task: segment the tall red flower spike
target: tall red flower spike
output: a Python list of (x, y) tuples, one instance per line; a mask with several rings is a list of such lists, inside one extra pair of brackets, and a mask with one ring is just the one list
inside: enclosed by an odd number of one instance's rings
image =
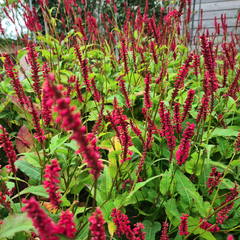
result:
[(55, 207), (60, 208), (60, 202), (61, 204), (60, 197), (60, 191), (59, 193), (60, 186), (60, 182), (59, 177), (60, 179), (60, 173), (61, 169), (56, 159), (52, 159), (51, 162), (53, 164), (49, 165), (46, 165), (45, 174), (44, 176), (45, 180), (43, 183), (44, 184), (44, 188), (48, 190), (45, 191), (48, 192), (50, 201)]
[(26, 211), (29, 218), (31, 218), (34, 226), (38, 231), (38, 234), (41, 239), (42, 240), (59, 240), (59, 239), (56, 235), (55, 227), (56, 229), (56, 227), (54, 223), (50, 217), (48, 217), (47, 213), (45, 213), (43, 209), (41, 209), (40, 203), (37, 201), (36, 201), (34, 197), (31, 197), (30, 200), (22, 199), (22, 202), (26, 204), (22, 209), (22, 213)]
[(65, 212), (63, 211), (61, 212), (60, 219), (56, 227), (56, 231), (58, 234), (62, 234), (66, 235), (69, 239), (74, 239), (75, 237), (75, 232), (78, 230), (75, 227), (76, 225), (73, 220), (73, 213), (70, 213), (69, 209), (68, 208)]
[(92, 174), (94, 179), (96, 179), (99, 177), (102, 167), (102, 162), (99, 155), (98, 151), (93, 150), (88, 139), (86, 135), (86, 127), (80, 125), (82, 124), (79, 113), (73, 113), (76, 107), (69, 107), (70, 99), (68, 98), (63, 98), (61, 91), (58, 89), (62, 89), (61, 85), (57, 87), (57, 86), (53, 84), (55, 77), (53, 74), (49, 74), (49, 78), (45, 84), (48, 89), (48, 93), (53, 99), (48, 100), (51, 105), (53, 101), (57, 104), (53, 111), (60, 113), (56, 120), (58, 122), (62, 121), (62, 128), (67, 131), (69, 130), (73, 130), (73, 134), (70, 138), (76, 140), (80, 147), (80, 149), (76, 152), (82, 154), (84, 160), (88, 165), (90, 169), (90, 173)]
[(95, 213), (94, 211), (92, 215), (89, 219), (90, 226), (89, 229), (91, 232), (92, 238), (90, 239), (95, 240), (105, 240), (106, 238), (106, 236), (105, 231), (103, 226), (105, 222), (103, 218), (102, 212), (99, 207), (97, 207)]
[(184, 215), (180, 217), (181, 221), (179, 228), (180, 233), (178, 234), (182, 236), (183, 235), (187, 235), (189, 234), (188, 229), (187, 218), (188, 220), (188, 214), (182, 214)]
[(2, 125), (0, 125), (0, 129), (2, 130), (2, 133), (0, 133), (0, 142), (1, 146), (5, 152), (8, 158), (8, 163), (10, 164), (5, 167), (8, 168), (10, 172), (13, 172), (14, 174), (18, 171), (17, 170), (14, 164), (17, 159), (17, 157), (16, 153), (12, 144), (12, 142), (10, 142), (10, 138), (8, 137), (8, 133), (7, 133), (5, 128), (2, 127)]
[(180, 166), (185, 162), (189, 155), (189, 152), (191, 145), (190, 141), (194, 133), (195, 125), (193, 124), (187, 123), (187, 127), (184, 132), (182, 136), (181, 144), (180, 144), (179, 148), (176, 153), (176, 156), (177, 162)]

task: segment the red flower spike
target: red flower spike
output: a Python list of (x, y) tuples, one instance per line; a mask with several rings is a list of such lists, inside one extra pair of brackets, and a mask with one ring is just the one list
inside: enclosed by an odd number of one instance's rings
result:
[(227, 240), (234, 240), (234, 239), (233, 235), (228, 235)]
[(93, 126), (92, 132), (94, 135), (99, 131), (101, 126), (102, 126), (103, 115), (104, 105), (104, 96), (102, 96), (102, 102), (100, 111), (96, 122), (95, 123), (94, 128)]
[(125, 99), (125, 101), (126, 107), (130, 109), (132, 104), (131, 105), (129, 97), (128, 95), (130, 94), (128, 94), (126, 89), (125, 82), (122, 78), (122, 75), (120, 75), (117, 79), (117, 80), (119, 83), (119, 85)]
[(126, 44), (124, 36), (121, 40), (121, 55), (124, 63), (125, 73), (124, 75), (128, 74), (129, 71), (127, 57), (127, 51)]
[(145, 238), (146, 232), (142, 232), (143, 229), (145, 229), (144, 225), (142, 223), (141, 223), (134, 224), (135, 228), (133, 230), (134, 234), (135, 232), (136, 238), (134, 239), (139, 240), (145, 240)]
[(240, 133), (239, 133), (235, 143), (234, 145), (235, 149), (235, 152), (240, 151)]
[(177, 96), (180, 89), (180, 88), (184, 87), (184, 80), (187, 75), (189, 66), (190, 66), (190, 62), (193, 60), (193, 56), (191, 53), (188, 58), (185, 60), (185, 64), (182, 66), (180, 71), (177, 75), (174, 85), (174, 90), (172, 94), (172, 98), (171, 103), (173, 103), (176, 96)]
[(23, 212), (27, 211), (27, 214), (30, 219), (31, 217), (34, 227), (38, 230), (38, 234), (41, 239), (42, 240), (58, 240), (60, 239), (56, 236), (55, 225), (50, 217), (48, 217), (47, 213), (45, 213), (43, 209), (41, 209), (40, 203), (37, 201), (36, 201), (34, 197), (31, 197), (30, 200), (22, 199), (22, 202), (26, 204), (25, 205), (22, 209), (22, 213)]
[(210, 232), (215, 233), (219, 231), (220, 230), (218, 226), (216, 224), (215, 226), (207, 222), (203, 222), (203, 219), (200, 219), (200, 224), (202, 221), (202, 224), (200, 226), (201, 229), (208, 230)]
[(97, 207), (95, 213), (94, 211), (92, 215), (89, 219), (90, 226), (89, 229), (91, 232), (92, 240), (105, 240), (106, 238), (105, 230), (103, 226), (105, 222), (103, 218), (102, 212), (99, 207)]
[[(216, 224), (223, 224), (225, 220), (229, 219), (228, 218), (227, 214), (232, 210), (234, 203), (235, 202), (233, 202), (220, 209), (218, 213), (217, 212), (216, 220), (217, 218)], [(231, 190), (231, 194), (227, 194), (225, 199), (223, 203), (220, 205), (222, 206), (233, 200), (237, 197), (239, 192), (238, 189), (239, 185), (236, 184), (236, 181), (235, 183), (235, 187), (230, 189)], [(218, 209), (218, 207), (214, 209), (214, 211)]]
[(102, 167), (102, 161), (100, 160), (100, 156), (97, 151), (93, 150), (87, 137), (86, 136), (86, 130), (85, 126), (81, 126), (80, 113), (73, 114), (75, 107), (69, 107), (70, 99), (68, 98), (64, 99), (58, 87), (53, 84), (55, 78), (53, 74), (49, 74), (49, 78), (47, 82), (44, 83), (48, 86), (48, 92), (53, 99), (53, 100), (57, 105), (54, 110), (58, 112), (60, 116), (57, 120), (60, 121), (62, 120), (62, 128), (67, 131), (69, 130), (73, 130), (73, 134), (70, 138), (76, 140), (80, 147), (80, 149), (76, 152), (82, 154), (83, 158), (87, 164), (94, 179), (96, 179), (99, 177)]
[(120, 237), (120, 236), (125, 234), (127, 238), (127, 239), (131, 240), (135, 239), (135, 235), (133, 231), (131, 229), (130, 224), (129, 226), (130, 221), (128, 219), (127, 215), (123, 214), (119, 209), (118, 212), (116, 208), (114, 208), (111, 212), (111, 216), (113, 217), (113, 221), (117, 228), (116, 230), (116, 234)]
[(216, 173), (216, 168), (217, 167), (213, 166), (212, 171), (210, 174), (208, 181), (205, 183), (209, 186), (206, 187), (208, 187), (208, 191), (209, 195), (212, 195), (212, 193), (214, 189), (219, 183), (221, 180), (221, 173), (217, 172)]
[(55, 207), (60, 208), (60, 202), (61, 204), (60, 197), (60, 191), (59, 193), (60, 186), (60, 182), (59, 177), (60, 179), (60, 173), (61, 169), (56, 159), (52, 159), (51, 162), (53, 164), (49, 165), (46, 165), (46, 169), (44, 170), (45, 174), (43, 177), (45, 178), (44, 183), (43, 181), (44, 187), (46, 190), (47, 188), (46, 192), (48, 192), (50, 201)]
[(24, 104), (28, 104), (28, 99), (20, 82), (18, 77), (18, 73), (13, 69), (14, 65), (10, 58), (9, 54), (4, 53), (3, 56), (4, 58), (5, 56), (4, 65), (6, 69), (7, 75), (10, 79), (11, 77), (11, 82), (13, 86), (16, 95), (17, 95), (19, 103), (20, 103), (23, 108)]
[(188, 214), (182, 214), (184, 215), (180, 217), (181, 221), (179, 228), (180, 233), (179, 234), (180, 236), (187, 235), (189, 234), (188, 229), (187, 218), (188, 220)]
[(17, 170), (14, 164), (17, 159), (17, 157), (16, 153), (12, 144), (12, 142), (10, 142), (10, 138), (8, 137), (8, 133), (7, 133), (5, 128), (2, 127), (2, 125), (0, 125), (0, 129), (2, 130), (2, 133), (0, 133), (0, 142), (1, 146), (5, 152), (7, 157), (8, 157), (8, 163), (10, 164), (5, 167), (8, 168), (10, 172), (13, 172), (14, 174), (18, 171)]
[(175, 103), (174, 106), (174, 110), (173, 123), (176, 125), (174, 125), (176, 133), (179, 134), (181, 133), (182, 129), (182, 119), (181, 121), (179, 106), (180, 108), (180, 103)]
[(186, 99), (184, 107), (183, 106), (184, 110), (181, 118), (182, 123), (184, 121), (188, 114), (192, 106), (193, 98), (195, 94), (195, 90), (190, 89), (188, 92), (187, 99)]
[(193, 124), (187, 123), (187, 127), (184, 132), (182, 136), (181, 143), (178, 150), (176, 152), (176, 156), (177, 162), (180, 166), (185, 162), (189, 155), (189, 152), (191, 145), (190, 141), (194, 133), (195, 125)]
[(40, 120), (37, 113), (36, 109), (34, 108), (32, 100), (29, 98), (30, 105), (30, 109), (29, 111), (33, 118), (32, 119), (33, 123), (36, 133), (34, 133), (35, 138), (42, 144), (44, 139), (46, 139), (46, 136), (44, 136), (44, 132), (40, 125)]
[(36, 52), (34, 44), (31, 44), (30, 41), (27, 47), (28, 53), (28, 60), (31, 66), (31, 70), (33, 82), (33, 88), (38, 97), (38, 98), (41, 102), (41, 90), (39, 82), (40, 82), (39, 74), (38, 74), (40, 70), (39, 68), (39, 64), (37, 62), (37, 52)]
[(70, 213), (69, 209), (68, 208), (65, 212), (63, 211), (61, 212), (60, 219), (56, 227), (55, 228), (57, 233), (59, 234), (63, 234), (67, 236), (67, 238), (72, 239), (76, 238), (75, 237), (75, 232), (78, 230), (75, 227), (76, 225), (73, 220), (73, 213)]
[(98, 102), (100, 102), (100, 96), (98, 90), (96, 86), (95, 79), (95, 77), (93, 77), (91, 81), (91, 84), (92, 86), (94, 99)]
[(155, 49), (155, 46), (153, 41), (152, 40), (150, 44), (151, 46), (151, 51), (153, 55), (153, 57), (155, 64), (158, 64), (158, 61)]
[(165, 222), (163, 222), (162, 227), (163, 225), (162, 230), (162, 234), (160, 240), (169, 240), (168, 231), (169, 224)]
[(11, 203), (8, 201), (6, 196), (10, 196), (12, 195), (12, 191), (8, 191), (10, 190), (8, 189), (5, 181), (1, 180), (0, 181), (0, 203), (9, 213), (13, 214), (13, 211), (11, 207)]
[(148, 109), (152, 107), (152, 102), (150, 98), (151, 98), (150, 95), (150, 90), (151, 78), (150, 73), (147, 73), (145, 79), (144, 78), (145, 86), (144, 97), (145, 107)]

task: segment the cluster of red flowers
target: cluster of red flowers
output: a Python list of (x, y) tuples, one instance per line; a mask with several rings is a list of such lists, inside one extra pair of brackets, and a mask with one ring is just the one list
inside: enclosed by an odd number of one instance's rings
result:
[(193, 124), (187, 123), (187, 127), (184, 132), (182, 136), (181, 143), (179, 147), (179, 148), (176, 153), (176, 157), (177, 161), (180, 166), (185, 162), (189, 155), (189, 151), (191, 146), (190, 141), (194, 133), (195, 125)]
[(17, 159), (17, 157), (16, 153), (12, 144), (12, 142), (10, 142), (10, 138), (8, 137), (8, 133), (7, 133), (5, 128), (2, 127), (2, 125), (0, 125), (0, 130), (2, 130), (2, 133), (0, 133), (0, 146), (2, 147), (6, 154), (8, 158), (8, 163), (10, 164), (5, 167), (8, 168), (10, 172), (13, 172), (14, 174), (18, 171), (17, 170), (14, 164)]
[(209, 195), (211, 195), (214, 189), (219, 183), (221, 179), (220, 180), (221, 176), (221, 173), (217, 172), (216, 173), (216, 168), (217, 167), (213, 166), (212, 171), (210, 174), (208, 181), (205, 183), (209, 186), (206, 187), (208, 187), (208, 191)]
[[(233, 207), (234, 203), (234, 202), (229, 203), (231, 201), (235, 199), (238, 195), (239, 192), (238, 189), (239, 184), (238, 186), (235, 182), (235, 187), (230, 189), (231, 190), (231, 194), (227, 194), (225, 199), (223, 203), (222, 203), (220, 207), (228, 203), (230, 204), (227, 205), (220, 209), (218, 213), (217, 214), (217, 218), (216, 216), (217, 222), (215, 223), (219, 224), (217, 223), (223, 224), (224, 220), (227, 220), (228, 218), (227, 214), (229, 214), (229, 213)], [(218, 207), (213, 210), (217, 210), (219, 207)]]
[(179, 228), (179, 232), (180, 230), (179, 235), (183, 236), (181, 235), (187, 235), (189, 234), (188, 229), (187, 218), (188, 220), (188, 214), (182, 214), (184, 215), (180, 217), (181, 221)]
[(92, 238), (90, 239), (95, 240), (105, 240), (106, 238), (105, 231), (103, 226), (105, 222), (102, 215), (102, 212), (99, 207), (97, 207), (95, 213), (94, 211), (92, 215), (89, 219), (90, 225), (89, 229), (91, 232)]
[(128, 219), (127, 215), (123, 214), (119, 209), (118, 212), (116, 208), (114, 208), (111, 213), (112, 218), (113, 216), (113, 221), (117, 228), (116, 231), (116, 233), (119, 237), (123, 235), (126, 235), (126, 238), (130, 240), (144, 240), (145, 238), (145, 234), (147, 233), (141, 232), (143, 231), (141, 230), (145, 228), (142, 223), (138, 223), (134, 225), (135, 227), (132, 231), (130, 225), (130, 221)]
[(50, 201), (55, 207), (59, 208), (60, 206), (61, 201), (60, 200), (60, 193), (59, 191), (60, 187), (59, 183), (60, 183), (59, 177), (60, 179), (60, 173), (61, 169), (56, 159), (52, 159), (51, 162), (53, 164), (49, 165), (46, 165), (45, 174), (44, 176), (45, 180), (43, 183), (44, 183), (44, 187), (45, 189), (47, 188), (46, 192), (48, 192)]
[(70, 138), (77, 141), (80, 146), (78, 153), (82, 154), (85, 161), (91, 169), (90, 172), (96, 180), (99, 176), (102, 168), (102, 163), (98, 151), (94, 151), (90, 145), (89, 141), (86, 136), (85, 126), (81, 126), (80, 113), (73, 113), (76, 107), (69, 107), (70, 99), (68, 98), (64, 99), (60, 91), (63, 87), (61, 85), (57, 87), (53, 83), (55, 78), (53, 74), (49, 74), (49, 80), (44, 84), (47, 89), (48, 93), (52, 98), (47, 102), (51, 105), (53, 101), (58, 105), (54, 107), (54, 111), (58, 112), (59, 116), (57, 117), (56, 122), (62, 121), (62, 126), (66, 131), (73, 130), (73, 134)]
[(49, 216), (44, 211), (41, 207), (38, 201), (36, 201), (34, 197), (33, 197), (28, 200), (24, 199), (21, 201), (26, 204), (25, 205), (22, 209), (22, 213), (26, 211), (29, 218), (31, 218), (34, 226), (38, 231), (39, 237), (43, 240), (59, 240), (57, 234), (65, 234), (68, 238), (72, 239), (75, 237), (76, 227), (75, 229), (75, 224), (73, 221), (73, 214), (69, 212), (69, 210), (68, 209), (65, 213), (64, 210), (60, 216), (59, 224), (55, 224)]

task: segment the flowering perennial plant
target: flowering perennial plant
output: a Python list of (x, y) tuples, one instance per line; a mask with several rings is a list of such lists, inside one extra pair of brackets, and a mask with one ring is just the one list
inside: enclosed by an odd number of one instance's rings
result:
[[(196, 31), (190, 31), (192, 0), (180, 0), (177, 8), (166, 1), (161, 6), (155, 1), (146, 1), (135, 8), (131, 8), (131, 2), (108, 0), (99, 5), (96, 12), (95, 4), (85, 0), (80, 1), (72, 0), (57, 1), (37, 0), (36, 8), (20, 1), (6, 1), (0, 21), (0, 31), (11, 51), (4, 47), (4, 52), (0, 54), (0, 108), (0, 207), (1, 211), (0, 238), (21, 240), (37, 238), (42, 240), (79, 239), (99, 239), (162, 240), (183, 238), (187, 240), (195, 238), (210, 239), (227, 239), (229, 232), (237, 237), (240, 222), (238, 214), (239, 200), (239, 159), (240, 141), (239, 124), (240, 74), (239, 35), (240, 12), (237, 17), (234, 31), (229, 27), (229, 17), (225, 13), (213, 19), (214, 31), (203, 28), (204, 15), (202, 9)], [(3, 22), (4, 16), (13, 24), (17, 24), (20, 9), (28, 34), (24, 34), (16, 27), (17, 42), (9, 42)], [(21, 206), (23, 213), (18, 211)]]

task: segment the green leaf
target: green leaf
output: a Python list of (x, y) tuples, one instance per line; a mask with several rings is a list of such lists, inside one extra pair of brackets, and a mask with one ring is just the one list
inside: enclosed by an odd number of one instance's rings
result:
[[(169, 170), (168, 172), (166, 169), (165, 174), (166, 175), (162, 177), (160, 184), (160, 193), (161, 191), (162, 195), (166, 195), (169, 190), (170, 183), (171, 183), (171, 186), (170, 191), (172, 194), (174, 190), (174, 186), (176, 181), (174, 178), (173, 181), (172, 180), (172, 171)], [(171, 182), (172, 181), (172, 184)]]
[[(49, 196), (47, 192), (46, 193), (46, 188), (45, 190), (43, 185), (39, 185), (37, 186), (31, 186), (27, 188), (25, 188), (22, 192), (21, 190), (20, 195), (30, 193), (35, 195), (44, 197), (45, 198), (49, 198)], [(12, 199), (16, 198), (17, 196), (18, 198), (18, 194), (16, 194)]]
[(22, 57), (28, 53), (28, 51), (26, 50), (19, 50), (18, 53), (17, 58), (18, 62)]
[(180, 214), (177, 208), (177, 206), (176, 199), (174, 198), (169, 199), (168, 201), (164, 202), (165, 211), (166, 211), (168, 218), (169, 216), (170, 221), (172, 220), (172, 216), (176, 217), (179, 221), (180, 224)]
[(86, 224), (81, 230), (80, 232), (75, 239), (76, 240), (83, 240), (88, 236), (89, 228), (89, 224)]
[(112, 183), (112, 179), (110, 174), (109, 169), (107, 165), (104, 165), (104, 169), (102, 181), (100, 187), (100, 191), (101, 189), (100, 193), (103, 200), (106, 200), (109, 192), (110, 192), (111, 187)]
[(202, 166), (202, 162), (201, 158), (199, 158), (197, 168), (196, 167), (195, 165), (196, 165), (198, 157), (198, 153), (196, 152), (195, 152), (190, 156), (192, 157), (189, 162), (188, 160), (186, 163), (186, 167), (185, 168), (187, 173), (192, 174), (193, 174), (193, 173), (195, 169), (196, 168), (195, 174), (197, 176), (199, 176), (201, 173)]
[(147, 233), (145, 235), (145, 240), (151, 240), (155, 239), (155, 237), (156, 233), (160, 231), (161, 229), (161, 224), (158, 222), (153, 222), (153, 225), (150, 220), (145, 220), (141, 223), (144, 225), (145, 229), (142, 231)]
[(16, 166), (24, 173), (31, 178), (36, 179), (34, 180), (39, 180), (40, 182), (41, 178), (41, 170), (38, 168), (34, 167), (25, 161), (19, 160), (18, 159), (15, 163)]
[(201, 214), (201, 215), (205, 217), (207, 213), (206, 214), (206, 209), (203, 207), (205, 206), (202, 198), (196, 190), (194, 185), (183, 173), (178, 170), (177, 171), (175, 175), (175, 178), (177, 182), (177, 190), (178, 192), (181, 196), (181, 205), (183, 208), (183, 209), (188, 211), (190, 204), (191, 206), (192, 200), (193, 198), (195, 203), (198, 210)]
[(207, 165), (208, 168), (209, 165), (211, 151), (211, 148), (215, 146), (216, 145), (206, 145), (205, 143), (201, 144), (206, 148), (207, 154), (207, 163), (206, 161)]
[(40, 162), (38, 156), (31, 152), (32, 153), (26, 153), (24, 159), (25, 157), (26, 162), (28, 163), (34, 167), (38, 168), (42, 168), (40, 164)]
[(17, 232), (28, 231), (29, 231), (32, 229), (34, 229), (31, 219), (30, 220), (27, 216), (27, 213), (20, 213), (22, 214), (18, 214), (12, 215), (4, 219), (0, 229), (0, 239), (8, 238), (12, 238)]
[(162, 174), (155, 176), (146, 180), (147, 181), (137, 183), (134, 189), (134, 190), (131, 191), (126, 198), (125, 204), (129, 199), (130, 199), (132, 195), (136, 193), (138, 190), (149, 182), (153, 180), (162, 176), (165, 176), (165, 174)]
[[(211, 139), (213, 137), (217, 136), (221, 136), (228, 137), (233, 136), (237, 137), (239, 133), (238, 131), (231, 129), (227, 129), (217, 128), (210, 134), (209, 139)], [(203, 140), (204, 142), (207, 138), (207, 131), (203, 136)]]
[(71, 136), (70, 134), (60, 139), (55, 142), (55, 139), (54, 142), (50, 144), (50, 149), (51, 153), (50, 151), (49, 155), (52, 155), (54, 151), (66, 142)]

